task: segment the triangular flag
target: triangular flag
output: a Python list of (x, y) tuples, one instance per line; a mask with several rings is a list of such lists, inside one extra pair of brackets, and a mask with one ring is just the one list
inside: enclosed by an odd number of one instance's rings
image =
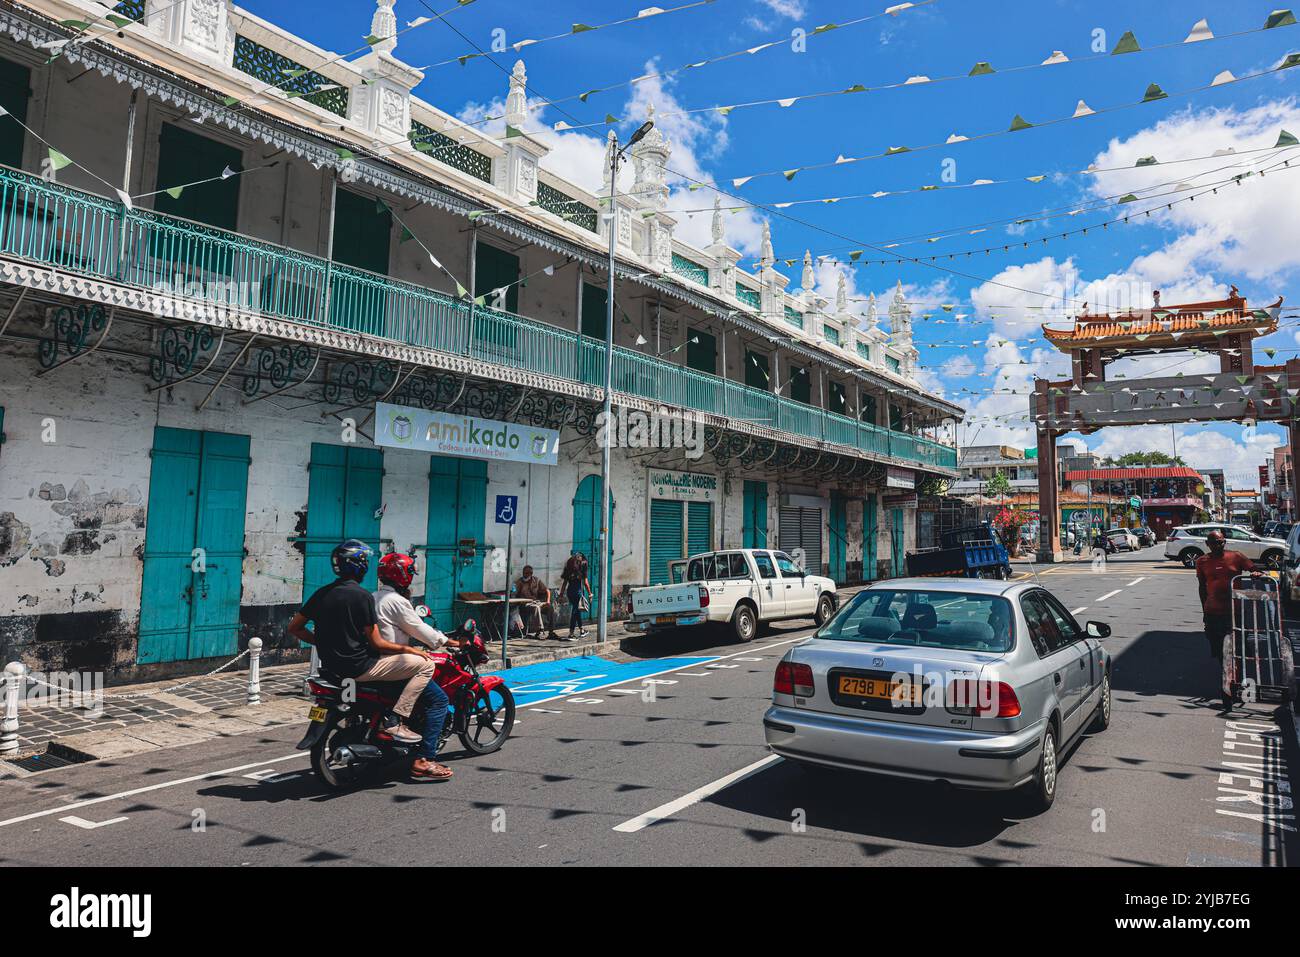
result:
[(1278, 68), (1279, 70), (1294, 67), (1300, 64), (1300, 53), (1292, 53), (1287, 55), (1287, 56)]
[(1135, 163), (1135, 167), (1140, 167), (1158, 165), (1158, 161), (1154, 156), (1142, 157)]
[(982, 61), (976, 63), (967, 76), (989, 75), (996, 72), (988, 62)]
[(1076, 109), (1073, 114), (1073, 118), (1093, 114), (1095, 111), (1090, 107), (1082, 99), (1077, 102)]
[(1263, 28), (1265, 30), (1289, 25), (1293, 25), (1297, 22), (1292, 12), (1288, 9), (1274, 10), (1267, 18)]
[(1021, 130), (1031, 128), (1033, 124), (1030, 123), (1023, 119), (1022, 115), (1016, 114), (1008, 130), (1008, 132)]
[(49, 147), (48, 154), (51, 166), (56, 171), (62, 170), (73, 162), (66, 156), (52, 147)]
[(582, 23), (574, 23), (572, 26), (572, 33), (577, 34), (577, 33), (586, 32), (596, 29), (595, 27)]
[(1211, 86), (1215, 86), (1235, 82), (1236, 78), (1230, 70), (1224, 70), (1217, 74), (1212, 81)]
[(182, 186), (177, 186), (163, 191), (174, 200), (178, 200), (182, 194), (184, 187)]
[(1142, 102), (1147, 102), (1167, 98), (1167, 94), (1162, 90), (1158, 84), (1151, 83), (1147, 89)]
[(886, 150), (885, 155), (893, 155), (904, 152), (910, 151), (910, 148), (905, 146), (897, 146), (895, 147), (890, 147)]
[(1126, 31), (1110, 54), (1115, 55), (1135, 52), (1139, 52), (1141, 49), (1135, 36), (1131, 31)]
[(1193, 26), (1189, 34), (1183, 42), (1188, 43), (1196, 42), (1213, 39), (1214, 35), (1210, 29), (1206, 19), (1199, 19)]
[(1056, 50), (1046, 59), (1039, 65), (1050, 65), (1068, 62), (1069, 59), (1062, 51)]
[(118, 197), (129, 212), (134, 209), (130, 195), (123, 190), (117, 188), (115, 191)]
[(1283, 129), (1280, 133), (1275, 147), (1292, 146), (1300, 145), (1300, 140), (1294, 135)]

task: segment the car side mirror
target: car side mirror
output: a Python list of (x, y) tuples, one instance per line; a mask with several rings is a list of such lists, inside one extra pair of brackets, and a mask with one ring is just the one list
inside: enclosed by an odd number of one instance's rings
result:
[(1111, 634), (1111, 629), (1109, 625), (1102, 622), (1094, 621), (1089, 621), (1086, 625), (1086, 632), (1089, 637), (1100, 639), (1108, 638)]

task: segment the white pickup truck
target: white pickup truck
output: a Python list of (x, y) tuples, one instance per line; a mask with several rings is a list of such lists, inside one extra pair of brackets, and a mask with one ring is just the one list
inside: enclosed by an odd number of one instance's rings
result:
[(666, 629), (705, 624), (729, 624), (740, 642), (750, 642), (768, 622), (811, 617), (820, 627), (836, 610), (835, 584), (831, 579), (801, 571), (785, 552), (762, 549), (735, 549), (700, 554), (669, 564), (672, 583), (631, 589), (631, 616), (626, 629), (649, 634)]

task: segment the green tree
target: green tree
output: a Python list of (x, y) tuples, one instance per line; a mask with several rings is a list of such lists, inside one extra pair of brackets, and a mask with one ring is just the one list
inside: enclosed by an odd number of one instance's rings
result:
[(1159, 451), (1147, 451), (1143, 452), (1130, 452), (1110, 461), (1118, 467), (1152, 467), (1185, 466), (1187, 462), (1180, 456), (1175, 456)]
[(1007, 476), (1004, 472), (998, 471), (985, 484), (985, 495), (996, 496), (1003, 500), (1014, 491), (1011, 483)]

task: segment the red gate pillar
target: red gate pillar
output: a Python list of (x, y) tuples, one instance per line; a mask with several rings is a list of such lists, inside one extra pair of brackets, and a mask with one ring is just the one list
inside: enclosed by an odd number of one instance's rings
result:
[(1060, 514), (1058, 498), (1058, 467), (1056, 441), (1061, 433), (1039, 429), (1037, 433), (1040, 533), (1040, 539), (1036, 560), (1041, 563), (1056, 563), (1064, 560), (1060, 542)]

